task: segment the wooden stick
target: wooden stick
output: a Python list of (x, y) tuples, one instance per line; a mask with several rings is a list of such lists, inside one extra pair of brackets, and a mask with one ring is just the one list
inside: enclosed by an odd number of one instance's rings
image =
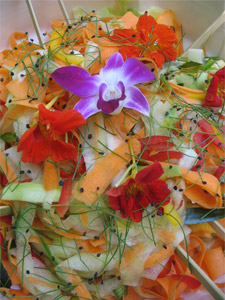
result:
[(176, 250), (175, 251), (178, 256), (181, 260), (191, 271), (195, 276), (202, 284), (211, 295), (217, 300), (223, 300), (225, 299), (225, 295), (224, 294), (217, 286), (208, 276), (197, 264), (191, 257), (189, 257), (185, 250), (180, 246), (177, 246)]
[(217, 221), (213, 221), (215, 222), (210, 222), (209, 225), (213, 228), (223, 241), (225, 241), (225, 228)]
[(67, 24), (68, 26), (69, 22), (69, 18), (70, 20), (69, 15), (66, 8), (63, 0), (58, 0), (58, 3), (62, 11), (64, 17)]
[(209, 39), (211, 35), (213, 35), (218, 28), (225, 22), (225, 12), (224, 10), (220, 17), (218, 17), (216, 21), (210, 26), (208, 27), (206, 31), (191, 44), (182, 55), (184, 57), (187, 51), (188, 50), (194, 48), (194, 49), (201, 48), (202, 45)]
[(37, 19), (36, 14), (35, 14), (31, 0), (26, 0), (26, 2), (28, 7), (28, 11), (29, 10), (32, 21), (37, 35), (40, 45), (43, 45), (43, 42), (41, 33), (39, 25)]

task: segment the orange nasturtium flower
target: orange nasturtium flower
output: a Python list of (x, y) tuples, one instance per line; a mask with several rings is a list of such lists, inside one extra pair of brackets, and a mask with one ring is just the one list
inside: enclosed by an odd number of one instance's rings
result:
[(177, 53), (175, 47), (177, 40), (174, 30), (170, 27), (162, 24), (158, 24), (155, 19), (151, 16), (145, 15), (140, 16), (137, 24), (135, 29), (115, 29), (111, 37), (114, 42), (121, 44), (120, 50), (119, 51), (122, 55), (124, 59), (132, 57), (147, 57), (153, 59), (156, 63), (159, 68), (162, 68), (163, 63), (166, 61), (174, 61), (177, 57)]

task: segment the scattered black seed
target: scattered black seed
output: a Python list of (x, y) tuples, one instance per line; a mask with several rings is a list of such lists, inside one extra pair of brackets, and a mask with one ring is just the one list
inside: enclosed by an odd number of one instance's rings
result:
[(223, 144), (220, 142), (219, 141), (218, 146), (221, 146)]
[(55, 257), (53, 255), (52, 257), (52, 261), (55, 261)]
[(64, 185), (64, 181), (60, 180), (59, 183), (60, 186), (63, 186)]
[(100, 257), (101, 254), (99, 253), (98, 252), (97, 257)]
[(79, 250), (82, 250), (84, 248), (81, 246), (80, 245)]
[(50, 77), (49, 80), (50, 81), (54, 80)]
[(151, 206), (154, 206), (155, 204), (155, 202), (153, 200), (151, 203)]
[(179, 192), (183, 192), (183, 189), (179, 189)]
[(175, 33), (175, 28), (172, 26), (169, 27), (172, 28)]
[(17, 66), (19, 64), (17, 63), (14, 65)]
[(179, 126), (182, 127), (181, 121), (180, 123), (179, 121)]
[(90, 284), (92, 284), (93, 280), (91, 279), (89, 279), (88, 282)]
[(66, 104), (63, 104), (62, 107), (63, 110), (66, 106)]
[(57, 288), (60, 289), (60, 285), (57, 285)]
[(30, 274), (30, 271), (28, 270), (26, 270), (26, 274)]
[(159, 216), (162, 216), (163, 214), (161, 212), (157, 212), (158, 217)]
[(185, 135), (182, 133), (178, 134), (182, 137)]
[(26, 124), (26, 128), (28, 128), (29, 130), (30, 126), (29, 124), (28, 124)]
[(96, 280), (98, 276), (98, 275), (97, 271), (94, 275), (94, 279)]
[(173, 105), (173, 108), (176, 108), (177, 106), (178, 105)]
[(17, 136), (16, 141), (17, 142), (19, 142), (19, 138)]
[(169, 77), (167, 76), (164, 78), (167, 80), (169, 80)]
[(196, 169), (200, 169), (201, 167), (201, 165), (197, 165), (196, 168)]
[(17, 47), (14, 47), (14, 50), (17, 50)]
[(152, 67), (151, 72), (154, 72), (156, 70), (153, 68)]
[(175, 92), (171, 92), (171, 95), (175, 95)]
[(104, 152), (99, 152), (99, 155), (104, 155)]
[(178, 189), (177, 186), (172, 187), (175, 189), (173, 190), (177, 190)]
[(27, 44), (30, 46), (32, 46), (32, 43), (30, 42)]
[(26, 76), (24, 74), (20, 74), (21, 78), (22, 77)]
[(29, 231), (29, 229), (27, 229), (26, 232), (27, 234)]
[(197, 120), (194, 119), (193, 121), (196, 125), (197, 124)]
[(87, 231), (83, 232), (83, 236), (86, 236), (86, 232)]
[(43, 36), (46, 36), (47, 34), (48, 33), (43, 33)]
[(81, 145), (80, 143), (79, 148), (82, 148), (82, 144)]
[(5, 79), (1, 78), (1, 82), (5, 81), (3, 80)]
[(220, 197), (220, 196), (217, 192), (216, 197)]
[(95, 38), (95, 35), (94, 35), (90, 38)]
[(22, 169), (20, 172), (20, 174), (24, 174), (25, 173)]
[(125, 139), (125, 142), (128, 143), (128, 139)]
[(162, 246), (164, 247), (162, 248), (167, 249), (167, 246), (165, 245)]
[(14, 72), (11, 72), (11, 76), (14, 76)]
[(95, 10), (92, 10), (92, 13), (95, 13)]
[(99, 26), (99, 30), (102, 30), (101, 26), (100, 28)]
[(168, 110), (165, 114), (165, 116), (168, 116), (169, 114)]
[(114, 234), (116, 231), (116, 229), (113, 229)]
[(152, 218), (156, 217), (155, 216), (155, 214), (151, 215)]
[(121, 276), (117, 276), (117, 279), (120, 280), (121, 280)]
[(202, 181), (202, 184), (206, 185), (208, 183), (206, 181)]
[(134, 35), (133, 33), (132, 37), (136, 37), (135, 33)]
[(70, 54), (74, 54), (74, 53), (73, 49), (71, 52), (70, 50)]
[(72, 284), (73, 283), (69, 282), (67, 284), (68, 288), (70, 286), (72, 286)]
[(145, 14), (149, 13), (147, 12), (149, 11), (145, 11)]
[(182, 83), (178, 83), (179, 86), (184, 86), (184, 84)]
[(81, 21), (83, 21), (83, 16), (81, 16)]
[(181, 109), (182, 108), (177, 108), (177, 111), (180, 111)]
[(97, 191), (101, 188), (99, 187), (95, 188), (97, 189)]
[(30, 39), (31, 42), (35, 41), (33, 40), (35, 39)]
[(12, 99), (9, 99), (8, 103), (11, 103), (12, 101)]
[(28, 35), (28, 32), (25, 32), (26, 35)]
[(83, 193), (84, 192), (84, 188), (80, 188), (80, 193)]
[(39, 298), (36, 298), (36, 300), (39, 300)]
[(205, 83), (208, 83), (208, 80), (206, 78)]
[(172, 169), (173, 166), (171, 166), (173, 165), (169, 166), (169, 169)]
[(88, 134), (88, 139), (92, 139), (92, 134)]
[(99, 236), (94, 236), (95, 241), (96, 240), (99, 240)]
[(104, 283), (102, 279), (100, 283), (102, 286)]

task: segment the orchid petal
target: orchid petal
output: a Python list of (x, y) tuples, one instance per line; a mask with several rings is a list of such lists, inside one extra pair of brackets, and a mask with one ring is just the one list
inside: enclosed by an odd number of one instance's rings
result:
[(105, 67), (104, 66), (104, 70), (109, 69), (111, 70), (115, 68), (119, 68), (123, 66), (124, 62), (124, 61), (121, 54), (118, 52), (115, 53), (109, 58)]
[(125, 61), (125, 62), (121, 70), (121, 78), (123, 78), (124, 83), (126, 87), (129, 87), (136, 84), (153, 80), (157, 79), (156, 78), (155, 74), (151, 72), (145, 64), (134, 58), (130, 58)]
[(92, 97), (82, 98), (74, 107), (74, 109), (81, 113), (86, 120), (89, 116), (90, 116), (100, 111), (102, 111), (101, 110), (97, 108), (97, 104), (98, 96), (96, 96)]
[(66, 66), (68, 67), (63, 67), (56, 70), (52, 73), (51, 77), (61, 86), (65, 89), (81, 97), (88, 97), (94, 95), (96, 95), (98, 92), (99, 81), (98, 76), (92, 76), (85, 70), (79, 67), (73, 66)]
[(123, 67), (124, 62), (121, 54), (117, 52), (118, 53), (114, 53), (109, 59), (106, 65), (102, 70), (101, 68), (100, 75), (101, 79), (109, 85), (116, 85), (119, 80), (118, 79), (122, 76), (120, 76), (122, 65)]
[(149, 116), (150, 110), (148, 102), (144, 95), (141, 92), (138, 88), (134, 87), (130, 87), (126, 92), (126, 99), (127, 99), (123, 105), (124, 107), (134, 109), (147, 116)]

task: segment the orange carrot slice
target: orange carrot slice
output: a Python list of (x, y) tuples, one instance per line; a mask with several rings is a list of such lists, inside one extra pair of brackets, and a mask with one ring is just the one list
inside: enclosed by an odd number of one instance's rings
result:
[(0, 151), (0, 162), (1, 168), (7, 179), (9, 183), (12, 182), (18, 182), (17, 177), (17, 176), (7, 160), (7, 156)]
[(52, 163), (47, 160), (44, 163), (43, 181), (43, 185), (45, 190), (50, 190), (58, 188), (59, 182), (58, 176), (57, 169), (54, 163)]
[(203, 94), (204, 92), (202, 90), (192, 89), (178, 85), (172, 82), (169, 82), (169, 83), (173, 89), (179, 92), (186, 94)]
[(211, 249), (207, 251), (206, 252), (204, 259), (204, 263), (210, 277), (214, 280), (218, 278), (220, 276), (224, 274), (225, 266), (225, 258), (221, 247), (216, 248), (212, 249)]
[(157, 264), (167, 258), (173, 255), (174, 251), (172, 246), (171, 244), (164, 248), (163, 248), (154, 253), (149, 256), (145, 262), (144, 267), (146, 269), (151, 267)]
[(130, 28), (135, 27), (138, 21), (138, 17), (133, 14), (132, 12), (128, 11), (128, 12), (124, 14), (120, 20), (123, 22), (124, 26), (124, 28)]
[[(110, 184), (115, 176), (124, 168), (131, 159), (129, 145), (130, 144), (126, 142), (124, 142), (112, 152), (105, 156), (105, 158), (101, 160), (98, 164), (77, 183), (72, 191), (72, 195), (79, 201), (83, 202), (86, 204), (93, 204), (98, 198), (100, 194), (101, 196)], [(137, 155), (140, 151), (140, 143), (136, 139), (132, 139), (131, 142), (134, 155)]]
[(197, 172), (191, 171), (181, 168), (181, 173), (183, 178), (186, 182), (186, 188), (184, 191), (184, 195), (193, 202), (197, 203), (202, 206), (206, 208), (210, 208), (221, 207), (222, 203), (221, 185), (216, 177), (208, 173), (204, 173), (202, 174)]

